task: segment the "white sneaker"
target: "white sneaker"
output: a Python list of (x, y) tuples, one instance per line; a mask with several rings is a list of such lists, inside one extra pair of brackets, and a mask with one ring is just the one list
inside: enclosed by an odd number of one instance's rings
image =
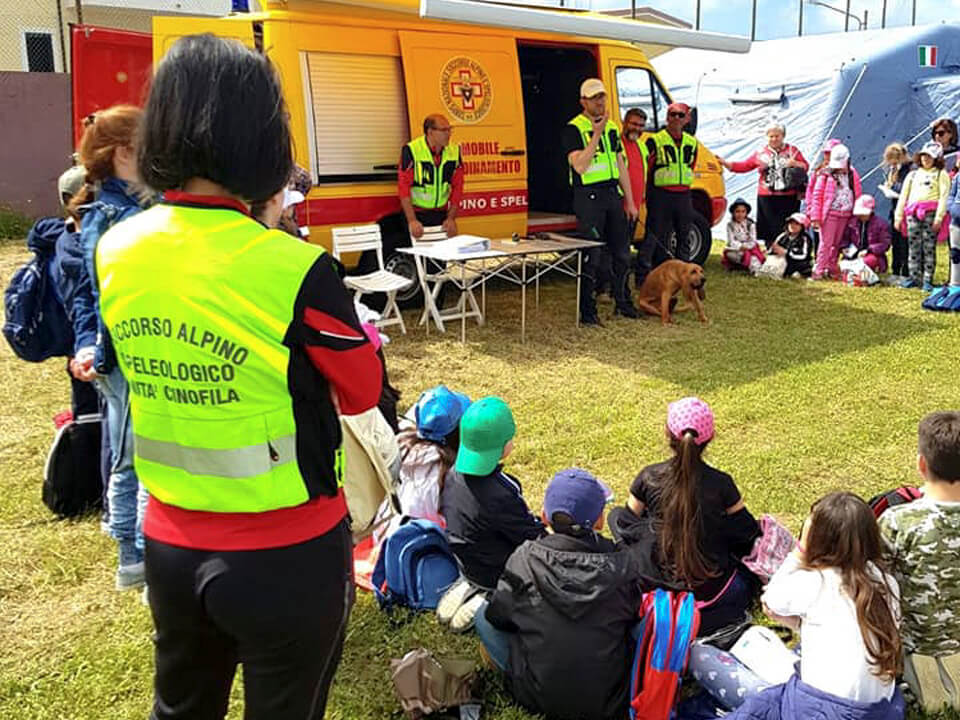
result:
[(465, 632), (473, 628), (477, 611), (486, 601), (486, 596), (482, 593), (478, 593), (472, 597), (457, 610), (450, 623), (450, 628), (453, 632), (458, 633)]
[(461, 578), (450, 587), (439, 600), (436, 612), (438, 621), (442, 624), (450, 623), (454, 616), (467, 599), (473, 588), (467, 580)]

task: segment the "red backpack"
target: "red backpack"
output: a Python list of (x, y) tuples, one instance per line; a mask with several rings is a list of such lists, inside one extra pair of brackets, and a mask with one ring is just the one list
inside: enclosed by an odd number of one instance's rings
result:
[(923, 495), (918, 488), (910, 486), (901, 486), (901, 487), (879, 494), (871, 498), (868, 502), (877, 520), (889, 508), (895, 506), (910, 503), (919, 498)]

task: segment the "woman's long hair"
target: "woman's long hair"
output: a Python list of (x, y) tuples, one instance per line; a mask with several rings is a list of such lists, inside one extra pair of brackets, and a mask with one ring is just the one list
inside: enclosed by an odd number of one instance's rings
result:
[(841, 575), (843, 587), (855, 605), (858, 622), (873, 673), (879, 677), (892, 681), (901, 670), (901, 641), (895, 615), (891, 605), (893, 594), (884, 579), (888, 570), (884, 557), (883, 544), (876, 520), (870, 507), (858, 496), (849, 492), (835, 492), (825, 496), (812, 506), (803, 564), (806, 569), (836, 569)]
[(122, 147), (133, 148), (142, 116), (142, 109), (131, 105), (117, 105), (86, 117), (84, 123), (85, 129), (78, 149), (79, 159), (86, 171), (85, 184), (71, 199), (68, 209), (74, 210), (94, 200), (97, 184), (114, 175), (114, 157), (117, 149)]
[(656, 525), (661, 566), (670, 575), (688, 587), (694, 587), (717, 573), (702, 551), (702, 532), (701, 509), (697, 492), (701, 476), (702, 454), (708, 444), (697, 445), (695, 431), (687, 429), (679, 439), (669, 435), (670, 446), (675, 454), (669, 463), (669, 469), (660, 489), (657, 505), (657, 521)]

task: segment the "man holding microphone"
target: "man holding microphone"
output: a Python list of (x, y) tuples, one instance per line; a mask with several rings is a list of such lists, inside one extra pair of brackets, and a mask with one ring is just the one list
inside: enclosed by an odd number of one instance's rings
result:
[[(615, 313), (631, 318), (638, 318), (627, 284), (629, 249), (627, 220), (636, 221), (638, 213), (633, 196), (617, 125), (610, 121), (605, 87), (600, 79), (592, 78), (581, 83), (580, 100), (583, 111), (569, 122), (562, 135), (562, 144), (569, 163), (569, 176), (573, 192), (573, 207), (578, 220), (578, 230), (583, 237), (604, 242), (612, 258), (613, 286)], [(600, 253), (598, 247), (585, 252), (580, 310), (581, 322), (586, 325), (600, 325), (594, 293)]]

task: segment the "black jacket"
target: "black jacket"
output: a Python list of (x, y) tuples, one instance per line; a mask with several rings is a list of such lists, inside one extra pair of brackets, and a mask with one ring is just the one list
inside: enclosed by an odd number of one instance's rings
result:
[(545, 531), (541, 521), (530, 512), (522, 495), (522, 488), (516, 478), (503, 472), (499, 465), (489, 476), (465, 475), (454, 471), (447, 474), (441, 499), (441, 511), (447, 523), (447, 532), (449, 543), (465, 577), (473, 584), (491, 590), (495, 587), (506, 562), (515, 549), (525, 541), (535, 539), (543, 535)]
[(497, 628), (511, 633), (508, 684), (515, 698), (527, 708), (556, 720), (620, 720), (627, 715), (630, 664), (632, 659), (631, 629), (637, 621), (641, 599), (640, 576), (635, 558), (598, 534), (580, 538), (556, 534), (523, 544), (512, 554), (486, 611), (486, 619)]

